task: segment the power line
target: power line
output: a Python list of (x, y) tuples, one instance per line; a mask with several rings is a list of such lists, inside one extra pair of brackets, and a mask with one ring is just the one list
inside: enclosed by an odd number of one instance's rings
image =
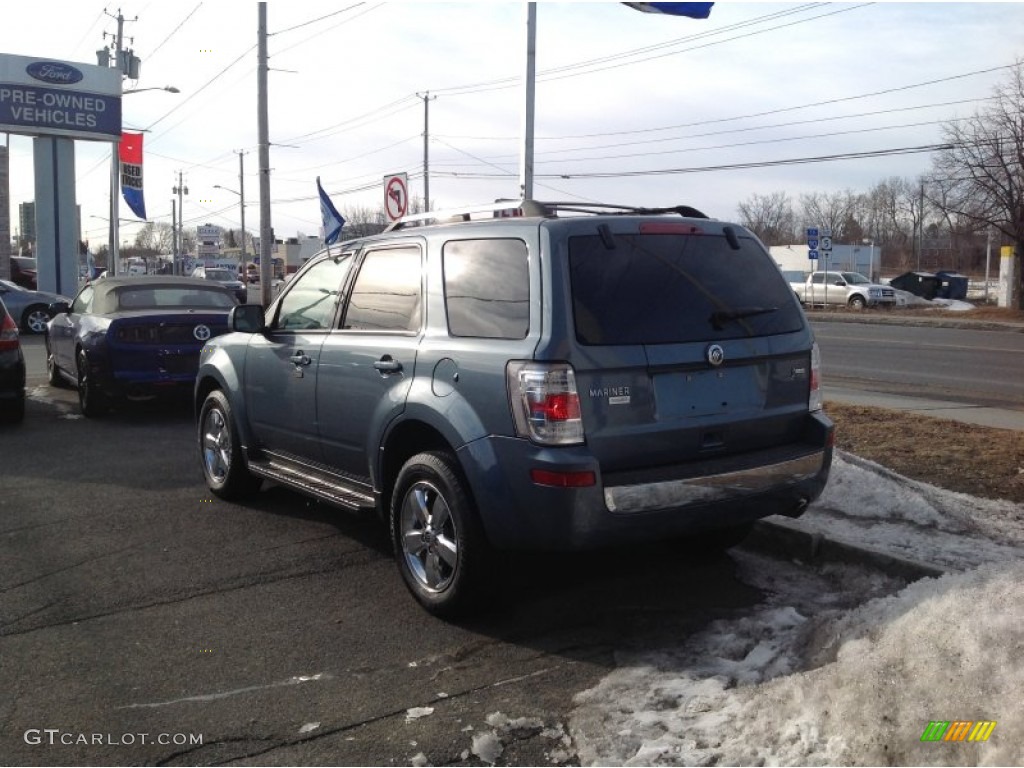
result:
[[(817, 156), (790, 158), (780, 160), (679, 168), (655, 169), (635, 171), (598, 172), (562, 174), (556, 173), (535, 175), (539, 178), (583, 179), (604, 178), (618, 178), (696, 173), (727, 170), (750, 169), (822, 162), (850, 159), (860, 159), (930, 152), (950, 148), (951, 144), (932, 144), (913, 147), (905, 147), (859, 152), (851, 152)], [(478, 179), (503, 178), (515, 174), (503, 174), (439, 172), (443, 176)]]
[[(799, 12), (820, 5), (812, 3), (798, 8), (757, 17), (713, 30), (684, 36), (653, 46), (647, 46), (556, 68), (543, 70), (537, 73), (538, 78), (559, 73), (569, 69), (592, 65), (647, 52), (655, 48), (684, 44), (703, 37), (725, 33), (769, 20), (782, 15)], [(452, 95), (465, 95), (459, 92), (473, 93), (491, 89), (490, 86), (512, 87), (520, 82), (520, 77), (508, 77), (460, 86), (431, 89), (439, 93), (448, 93)]]
[[(174, 107), (148, 126), (147, 130), (151, 130), (158, 124), (179, 109), (204, 90), (215, 82), (229, 70), (244, 58), (249, 53), (256, 48), (256, 44), (253, 44), (239, 55), (239, 56), (198, 89), (180, 102)], [(166, 131), (150, 140), (151, 143), (166, 134)]]
[[(622, 159), (725, 149), (826, 138), (887, 130), (893, 130), (912, 127), (920, 127), (946, 123), (970, 118), (961, 118), (883, 126), (787, 137), (696, 147), (686, 147), (677, 149), (658, 151), (570, 158), (560, 157), (552, 162), (586, 162), (590, 161)], [(444, 163), (437, 163), (442, 167), (452, 167)], [(584, 148), (585, 149), (599, 149), (602, 147)], [(479, 158), (474, 158), (482, 162), (487, 162)]]
[(150, 54), (149, 52), (148, 60), (151, 61), (156, 54), (182, 27), (186, 23), (190, 20), (192, 16), (196, 13), (203, 3), (199, 2), (193, 9), (156, 47)]
[(284, 34), (318, 22), (349, 11), (350, 9), (366, 4), (363, 2), (358, 2), (343, 9), (329, 13), (311, 20), (306, 21), (276, 32), (268, 33), (268, 37)]

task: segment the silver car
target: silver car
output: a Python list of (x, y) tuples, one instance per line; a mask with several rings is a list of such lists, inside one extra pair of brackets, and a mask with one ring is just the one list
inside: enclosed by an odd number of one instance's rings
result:
[(207, 267), (200, 265), (192, 273), (192, 277), (198, 277), (214, 281), (222, 285), (234, 294), (237, 300), (241, 303), (246, 303), (247, 299), (247, 289), (244, 283), (239, 280), (235, 274), (231, 270), (223, 268)]
[(52, 315), (49, 310), (49, 304), (62, 301), (70, 303), (70, 299), (54, 293), (30, 290), (7, 280), (0, 280), (0, 298), (6, 306), (10, 314), (26, 333), (38, 334), (46, 332), (47, 324)]

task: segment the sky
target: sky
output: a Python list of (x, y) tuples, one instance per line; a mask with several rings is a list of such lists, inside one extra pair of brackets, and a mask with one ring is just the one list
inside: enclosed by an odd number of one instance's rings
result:
[[(1024, 3), (717, 3), (706, 21), (641, 13), (618, 3), (537, 3), (535, 194), (537, 199), (593, 201), (629, 205), (691, 205), (716, 218), (735, 219), (737, 204), (754, 194), (862, 191), (892, 175), (914, 178), (931, 168), (928, 152), (732, 169), (728, 166), (926, 146), (941, 141), (940, 123), (973, 114), (1023, 51)], [(518, 196), (526, 41), (525, 3), (354, 2), (343, 4), (316, 1), (268, 4), (270, 176), (271, 222), (278, 238), (318, 234), (321, 224), (315, 184), (317, 175), (341, 213), (383, 207), (383, 177), (407, 172), (411, 195), (423, 197), (424, 119), (428, 108), (430, 196), (437, 209)], [(152, 221), (170, 222), (172, 190), (183, 173), (185, 225), (239, 226), (239, 152), (243, 152), (246, 228), (258, 234), (257, 2), (161, 2), (124, 1), (125, 43), (142, 60), (141, 75), (124, 89), (157, 89), (124, 96), (124, 129), (144, 129), (144, 176), (147, 210)], [(79, 0), (24, 5), (0, 27), (0, 53), (91, 63), (115, 30), (117, 7)], [(107, 238), (110, 144), (76, 141), (76, 195), (82, 207), (83, 235), (93, 246)], [(11, 136), (12, 233), (17, 227), (17, 204), (33, 198), (31, 138)], [(122, 221), (121, 241), (132, 240), (140, 225)], [(120, 217), (135, 219), (122, 201)]]

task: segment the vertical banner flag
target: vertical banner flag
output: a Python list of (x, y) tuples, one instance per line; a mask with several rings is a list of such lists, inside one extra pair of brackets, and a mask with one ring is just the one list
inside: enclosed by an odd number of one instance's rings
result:
[(320, 177), (316, 178), (319, 197), (321, 214), (323, 225), (323, 233), (325, 244), (329, 245), (335, 242), (338, 238), (345, 222), (344, 218), (340, 215), (322, 187), (320, 181)]
[(123, 132), (119, 147), (120, 170), (122, 193), (125, 200), (135, 215), (139, 218), (145, 220), (146, 216), (143, 188), (143, 174), (142, 170), (143, 158), (143, 134)]
[(699, 19), (705, 19), (709, 17), (714, 2), (627, 2), (622, 4), (643, 12), (682, 16)]

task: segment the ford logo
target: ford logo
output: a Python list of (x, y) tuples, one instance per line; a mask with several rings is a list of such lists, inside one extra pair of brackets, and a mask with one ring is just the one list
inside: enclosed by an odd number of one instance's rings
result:
[(723, 363), (725, 356), (723, 348), (715, 343), (707, 347), (706, 352), (706, 359), (710, 365), (716, 367)]
[(80, 70), (68, 64), (51, 61), (41, 61), (32, 63), (26, 67), (26, 71), (32, 78), (46, 83), (70, 85), (81, 81), (84, 76)]

